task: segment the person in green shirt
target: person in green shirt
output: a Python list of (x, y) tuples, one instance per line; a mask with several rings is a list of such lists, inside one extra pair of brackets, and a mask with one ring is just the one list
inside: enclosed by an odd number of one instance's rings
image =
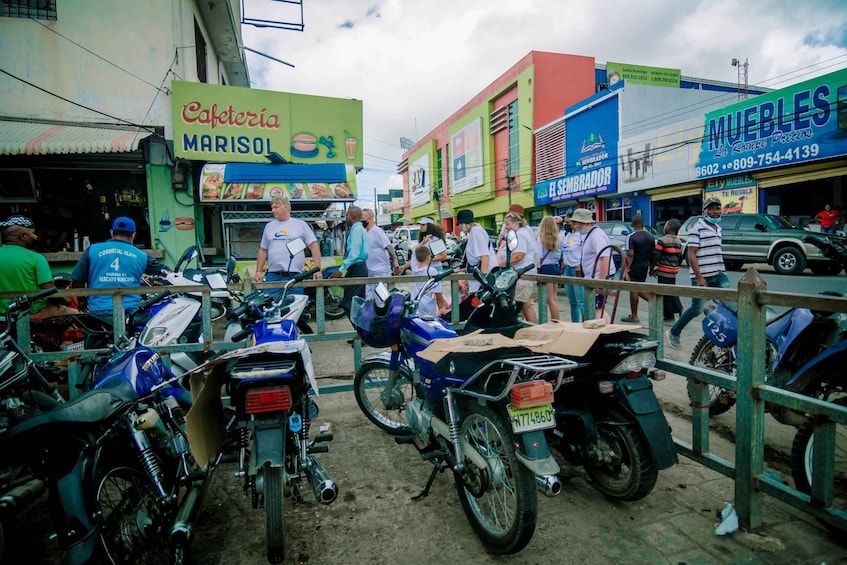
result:
[[(0, 223), (0, 234), (2, 241), (0, 248), (0, 265), (3, 265), (3, 275), (0, 279), (0, 292), (17, 292), (27, 294), (54, 286), (51, 270), (45, 257), (31, 250), (38, 238), (32, 220), (22, 215), (13, 215)], [(33, 304), (30, 315), (31, 321), (67, 314), (78, 313), (78, 311), (63, 305), (39, 301)], [(3, 297), (0, 301), (0, 314), (5, 316), (8, 304), (15, 299)]]

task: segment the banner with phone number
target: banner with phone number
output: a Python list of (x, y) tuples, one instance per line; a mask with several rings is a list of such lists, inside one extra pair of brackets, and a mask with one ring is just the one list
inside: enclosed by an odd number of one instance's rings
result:
[(847, 68), (708, 113), (705, 119), (705, 129), (701, 152), (695, 170), (698, 179), (729, 175), (847, 155)]

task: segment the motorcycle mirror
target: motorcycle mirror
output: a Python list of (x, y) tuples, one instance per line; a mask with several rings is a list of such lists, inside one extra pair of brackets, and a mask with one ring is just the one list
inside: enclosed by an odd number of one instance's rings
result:
[(304, 252), (307, 246), (303, 238), (302, 237), (298, 237), (285, 243), (289, 253), (292, 257), (299, 253)]
[(226, 289), (227, 284), (223, 277), (218, 273), (210, 273), (206, 275), (206, 281), (210, 288), (218, 290), (222, 289)]
[(226, 265), (226, 282), (232, 282), (236, 267), (236, 260), (234, 256), (230, 256), (227, 260)]
[(386, 284), (381, 282), (377, 284), (374, 290), (375, 295), (384, 303), (389, 297), (390, 293)]
[(509, 229), (506, 234), (505, 238), (506, 238), (507, 249), (511, 252), (516, 251), (518, 244), (518, 239), (517, 232), (513, 229)]
[(446, 250), (446, 245), (444, 241), (440, 239), (434, 239), (429, 245), (430, 250), (433, 257), (445, 252)]
[(178, 260), (174, 269), (174, 271), (179, 272), (183, 272), (190, 262), (196, 258), (199, 254), (199, 251), (196, 245), (192, 245), (185, 249), (185, 250)]

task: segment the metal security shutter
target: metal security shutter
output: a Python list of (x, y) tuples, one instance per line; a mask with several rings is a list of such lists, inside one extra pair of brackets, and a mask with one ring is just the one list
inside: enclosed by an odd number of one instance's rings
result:
[(827, 178), (847, 175), (847, 160), (839, 160), (833, 162), (793, 167), (789, 169), (780, 169), (757, 173), (750, 175), (757, 180), (759, 188), (764, 189), (785, 185)]
[(702, 181), (684, 184), (672, 187), (668, 187), (649, 192), (652, 202), (658, 201), (691, 196), (702, 196), (704, 186)]

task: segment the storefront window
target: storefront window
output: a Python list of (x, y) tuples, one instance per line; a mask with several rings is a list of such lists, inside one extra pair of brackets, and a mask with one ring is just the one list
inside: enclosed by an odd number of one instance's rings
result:
[(618, 197), (614, 198), (606, 199), (605, 218), (606, 221), (616, 221), (629, 222), (632, 218), (632, 201), (630, 197)]

